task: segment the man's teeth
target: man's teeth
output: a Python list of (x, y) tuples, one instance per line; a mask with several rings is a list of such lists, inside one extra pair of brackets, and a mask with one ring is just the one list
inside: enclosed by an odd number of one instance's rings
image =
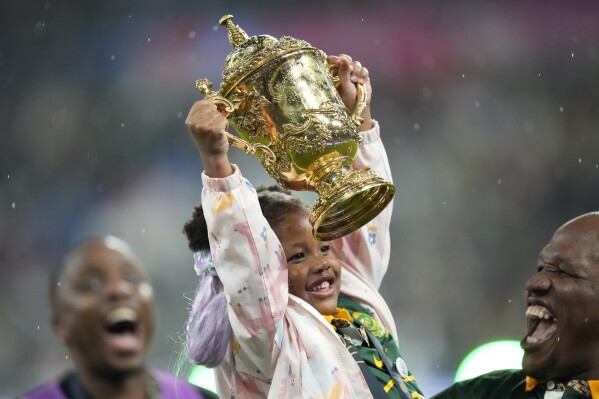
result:
[(532, 305), (527, 308), (526, 312), (526, 316), (530, 318), (535, 318), (548, 320), (553, 319), (553, 321), (557, 321), (557, 320), (548, 309), (542, 306), (536, 305)]
[(132, 309), (127, 307), (122, 307), (114, 310), (107, 314), (106, 319), (109, 325), (113, 325), (120, 322), (136, 322), (138, 317), (136, 312)]
[(327, 289), (330, 287), (330, 282), (327, 280), (314, 287), (310, 288), (310, 291), (317, 291)]
[(526, 339), (527, 343), (529, 343), (533, 344), (538, 343), (538, 339), (534, 337), (530, 336), (527, 336)]

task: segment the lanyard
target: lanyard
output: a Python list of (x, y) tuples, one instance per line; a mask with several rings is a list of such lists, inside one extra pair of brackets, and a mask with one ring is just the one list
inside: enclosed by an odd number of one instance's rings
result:
[[(364, 329), (370, 340), (374, 345), (379, 355), (383, 361), (390, 375), (395, 382), (397, 386), (401, 399), (410, 399), (411, 397), (408, 388), (403, 379), (399, 373), (394, 363), (387, 355), (378, 339), (372, 334), (368, 328), (364, 327)], [(354, 320), (355, 323), (361, 326), (363, 325), (356, 320)]]

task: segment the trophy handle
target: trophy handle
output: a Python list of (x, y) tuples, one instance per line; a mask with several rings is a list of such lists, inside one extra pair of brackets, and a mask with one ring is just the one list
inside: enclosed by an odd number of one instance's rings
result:
[[(361, 115), (363, 111), (366, 106), (366, 89), (362, 83), (356, 82), (357, 97), (357, 101), (355, 109), (352, 118), (356, 126), (360, 126), (363, 122)], [(338, 65), (330, 64), (327, 59), (326, 54), (324, 57), (327, 66), (327, 70), (336, 88), (339, 88), (340, 80), (337, 74), (338, 72)]]
[[(198, 79), (195, 84), (196, 89), (205, 95), (205, 99), (215, 104), (222, 115), (227, 118), (235, 111), (235, 104), (215, 91), (212, 91), (212, 83), (206, 79)], [(243, 150), (247, 154), (254, 155), (258, 151), (262, 151), (267, 158), (266, 162), (270, 164), (276, 162), (276, 156), (272, 150), (268, 146), (258, 143), (253, 144), (226, 131), (227, 138), (230, 145)]]

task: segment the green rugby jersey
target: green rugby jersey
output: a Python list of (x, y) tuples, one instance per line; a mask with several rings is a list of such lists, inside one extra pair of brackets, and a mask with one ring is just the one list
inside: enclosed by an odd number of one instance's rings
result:
[[(412, 399), (424, 399), (415, 379), (402, 358), (395, 340), (380, 322), (371, 315), (369, 311), (351, 298), (340, 296), (338, 300), (338, 308), (334, 316), (324, 316), (333, 326), (350, 352), (356, 352), (379, 382), (390, 399), (401, 399), (399, 388), (391, 376), (377, 350), (364, 332), (358, 333), (353, 336), (342, 333), (335, 325), (341, 323), (349, 317), (354, 329), (360, 332), (360, 325), (368, 329), (373, 336), (379, 341), (386, 355), (395, 363)], [(359, 324), (354, 323), (355, 319)], [(356, 339), (359, 335), (361, 339)]]

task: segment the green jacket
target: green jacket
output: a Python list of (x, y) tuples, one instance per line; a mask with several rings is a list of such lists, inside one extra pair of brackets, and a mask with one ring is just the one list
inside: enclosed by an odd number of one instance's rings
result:
[[(526, 382), (526, 376), (522, 370), (498, 370), (467, 380), (456, 383), (443, 391), (431, 397), (431, 399), (543, 399), (545, 390), (544, 384), (541, 384), (529, 392), (525, 392)], [(578, 393), (571, 388), (566, 388), (561, 399), (584, 399), (584, 396)]]

